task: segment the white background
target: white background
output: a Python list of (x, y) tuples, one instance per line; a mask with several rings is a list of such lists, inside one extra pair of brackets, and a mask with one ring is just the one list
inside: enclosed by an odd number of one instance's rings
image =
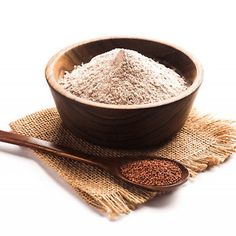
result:
[[(54, 106), (53, 100), (44, 78), (44, 68), (49, 58), (60, 49), (81, 40), (105, 36), (122, 35), (148, 37), (159, 39), (181, 46), (194, 54), (201, 62), (204, 68), (204, 83), (200, 90), (195, 105), (200, 111), (214, 114), (220, 118), (236, 120), (236, 58), (236, 45), (235, 26), (236, 18), (234, 1), (148, 1), (77, 1), (43, 1), (9, 0), (0, 2), (0, 129), (9, 130), (8, 123), (25, 115), (44, 108)], [(113, 222), (98, 214), (75, 196), (68, 186), (31, 158), (31, 154), (11, 145), (0, 143), (0, 236), (25, 235), (80, 235), (84, 234), (93, 235), (171, 235), (175, 234), (190, 235), (235, 235), (236, 189), (236, 163), (235, 156), (224, 164), (198, 176), (193, 183), (188, 183), (173, 194), (152, 201), (134, 212)]]

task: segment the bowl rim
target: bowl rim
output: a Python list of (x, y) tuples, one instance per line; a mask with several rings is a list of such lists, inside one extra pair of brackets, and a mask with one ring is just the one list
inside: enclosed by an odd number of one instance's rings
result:
[[(57, 53), (53, 56), (51, 58), (48, 62), (45, 69), (45, 76), (48, 83), (51, 88), (52, 88), (58, 93), (72, 100), (80, 103), (85, 105), (102, 108), (111, 109), (141, 109), (157, 107), (163, 106), (172, 103), (176, 102), (183, 99), (193, 93), (199, 88), (202, 83), (203, 79), (203, 69), (201, 64), (198, 59), (189, 52), (182, 48), (178, 46), (159, 40), (141, 37), (122, 37), (116, 36), (114, 37), (103, 37), (86, 40), (80, 41), (79, 43), (73, 44), (64, 48)], [(168, 99), (162, 101), (151, 103), (134, 105), (124, 105), (108, 104), (96, 102), (87, 99), (81, 98), (73, 94), (66, 90), (60, 85), (58, 83), (55, 78), (54, 71), (54, 67), (60, 58), (66, 53), (72, 49), (85, 44), (103, 40), (108, 40), (110, 39), (124, 39), (141, 40), (148, 41), (165, 45), (183, 53), (193, 62), (196, 68), (196, 77), (193, 83), (184, 91), (178, 95)]]

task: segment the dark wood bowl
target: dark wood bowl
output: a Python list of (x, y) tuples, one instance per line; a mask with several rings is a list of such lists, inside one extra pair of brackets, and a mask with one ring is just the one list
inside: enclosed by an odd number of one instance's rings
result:
[[(138, 38), (106, 38), (82, 42), (66, 48), (57, 53), (49, 62), (45, 72), (47, 81), (50, 87), (58, 111), (65, 127), (69, 129), (76, 136), (96, 144), (110, 147), (123, 148), (141, 148), (155, 146), (167, 140), (177, 133), (184, 124), (190, 111), (198, 89), (202, 82), (202, 69), (200, 64), (193, 56), (178, 48), (161, 42)], [(135, 50), (144, 55), (162, 63), (169, 67), (174, 68), (192, 84), (187, 90), (175, 97), (161, 102), (142, 105), (111, 105), (94, 102), (80, 98), (63, 89), (57, 82), (58, 78), (62, 77), (65, 71), (71, 71), (75, 65), (88, 62), (95, 56), (115, 48), (122, 48)]]

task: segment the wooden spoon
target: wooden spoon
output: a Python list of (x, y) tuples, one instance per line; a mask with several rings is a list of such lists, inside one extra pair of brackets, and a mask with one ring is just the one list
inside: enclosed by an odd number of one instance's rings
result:
[[(170, 191), (174, 189), (182, 184), (187, 181), (189, 174), (188, 170), (184, 166), (178, 162), (166, 158), (160, 157), (143, 157), (136, 159), (122, 161), (120, 160), (114, 160), (108, 161), (103, 159), (96, 156), (90, 155), (89, 157), (85, 154), (81, 152), (65, 147), (60, 146), (53, 143), (35, 138), (22, 135), (14, 133), (3, 131), (0, 130), (0, 141), (13, 144), (30, 148), (37, 150), (43, 151), (51, 154), (55, 154), (62, 157), (71, 159), (75, 160), (101, 168), (109, 172), (114, 176), (119, 178), (129, 183), (143, 188), (148, 190), (155, 191)], [(146, 185), (137, 183), (130, 180), (125, 177), (121, 172), (121, 167), (126, 164), (132, 162), (136, 161), (141, 159), (146, 160), (154, 159), (165, 160), (174, 163), (179, 166), (182, 172), (181, 179), (173, 184), (167, 185)], [(123, 157), (119, 159), (124, 159)]]

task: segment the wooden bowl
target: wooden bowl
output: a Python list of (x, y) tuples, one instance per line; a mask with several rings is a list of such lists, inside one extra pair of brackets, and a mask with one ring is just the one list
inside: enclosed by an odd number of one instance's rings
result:
[[(155, 146), (167, 140), (177, 133), (183, 126), (190, 111), (198, 89), (202, 82), (202, 69), (200, 65), (193, 56), (178, 48), (161, 42), (138, 38), (103, 38), (84, 42), (73, 45), (62, 50), (58, 53), (49, 61), (45, 72), (47, 81), (51, 90), (58, 111), (65, 127), (69, 129), (74, 135), (93, 143), (105, 146), (119, 148), (141, 148)], [(63, 89), (57, 82), (58, 78), (62, 77), (65, 71), (71, 71), (75, 65), (88, 62), (95, 56), (115, 48), (122, 48), (135, 50), (144, 55), (175, 69), (189, 81), (191, 85), (187, 90), (175, 97), (161, 102), (142, 105), (111, 105), (93, 102), (76, 96)]]

